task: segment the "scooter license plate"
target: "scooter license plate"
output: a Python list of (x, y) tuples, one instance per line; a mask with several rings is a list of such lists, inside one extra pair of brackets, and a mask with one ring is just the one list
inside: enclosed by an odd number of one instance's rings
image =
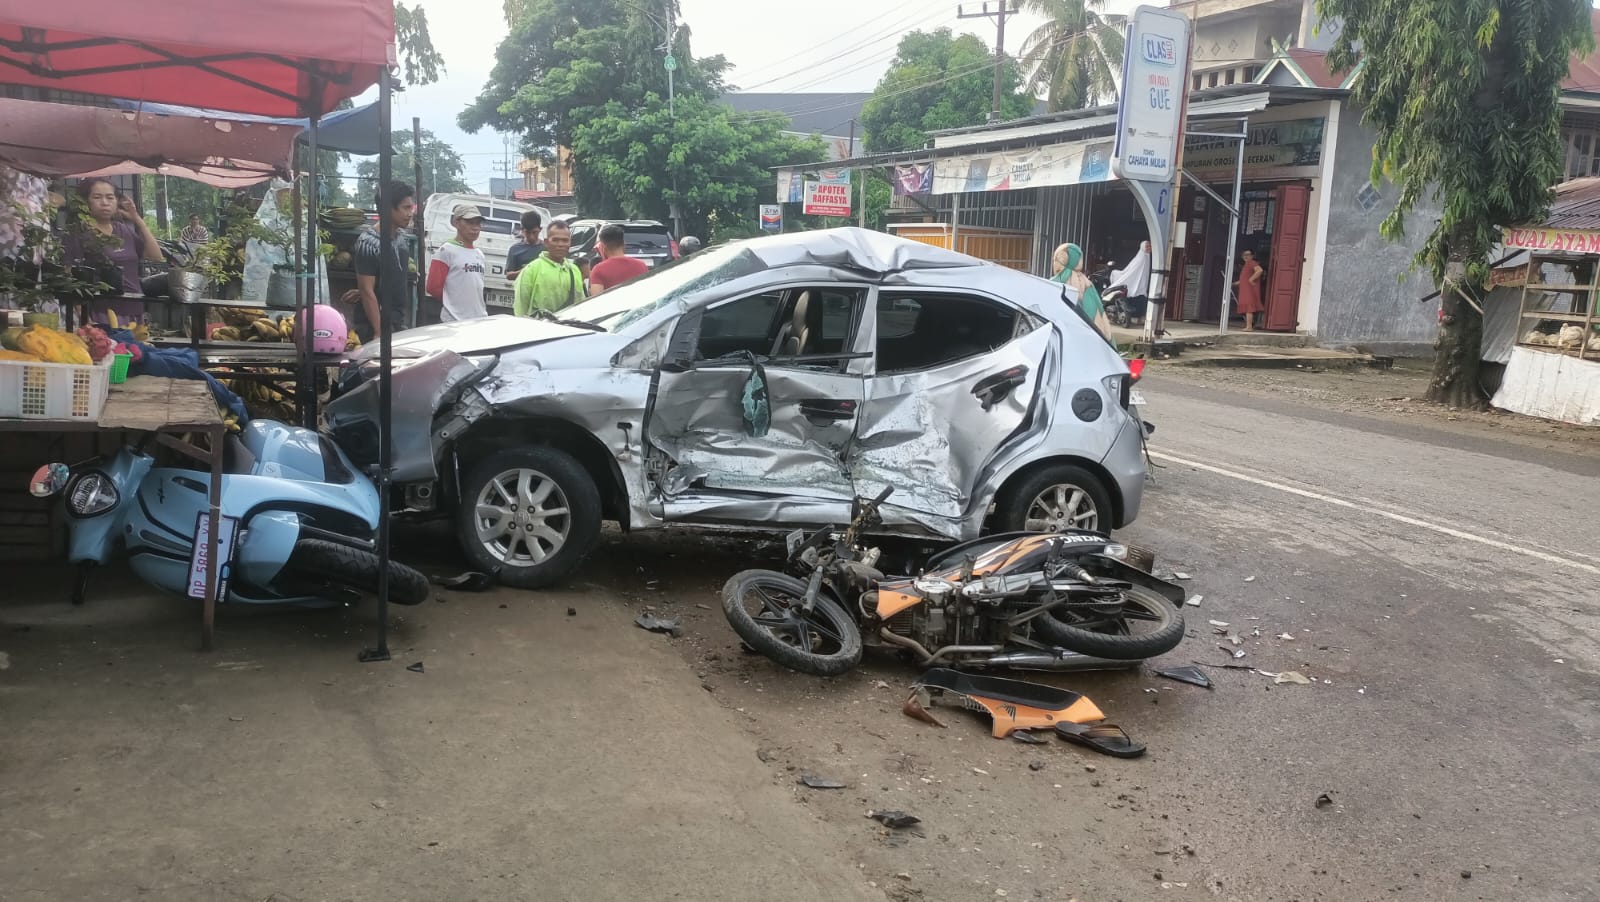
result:
[(805, 534), (803, 530), (795, 530), (786, 536), (786, 550), (788, 555), (793, 556), (805, 540)]
[(1130, 390), (1130, 404), (1136, 406), (1145, 406), (1146, 400), (1142, 393), (1138, 389)]

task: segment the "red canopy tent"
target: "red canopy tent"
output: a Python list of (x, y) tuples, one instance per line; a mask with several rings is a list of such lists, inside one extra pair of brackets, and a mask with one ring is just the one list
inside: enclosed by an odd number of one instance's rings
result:
[(0, 82), (97, 95), (186, 105), (267, 116), (311, 116), (333, 111), (341, 99), (354, 97), (379, 81), (380, 74), (395, 64), (393, 7), (390, 0), (165, 0), (121, 4), (98, 0), (0, 0)]
[[(305, 116), (311, 119), (312, 176), (314, 185), (317, 118), (376, 83), (380, 86), (379, 132), (390, 130), (391, 67), (396, 63), (393, 0), (147, 0), (117, 5), (106, 0), (0, 0), (0, 83), (265, 116)], [(386, 616), (389, 551), (392, 386), (390, 382), (392, 322), (380, 316), (380, 460), (377, 484), (381, 505), (375, 550), (379, 557), (379, 633), (377, 647), (363, 652), (363, 660), (387, 660)], [(309, 342), (302, 348), (301, 383), (308, 425), (315, 426), (315, 386)], [(386, 261), (378, 276), (378, 292), (404, 291), (405, 272)], [(390, 142), (382, 141), (379, 157), (380, 184), (387, 184), (391, 174)], [(310, 322), (310, 293), (297, 290), (304, 298), (300, 322)], [(393, 239), (391, 219), (379, 217), (384, 243)], [(313, 191), (308, 239), (316, 246)], [(212, 494), (211, 522), (221, 522), (216, 494)], [(212, 529), (210, 560), (216, 561), (216, 529)], [(207, 624), (214, 595), (208, 593)]]

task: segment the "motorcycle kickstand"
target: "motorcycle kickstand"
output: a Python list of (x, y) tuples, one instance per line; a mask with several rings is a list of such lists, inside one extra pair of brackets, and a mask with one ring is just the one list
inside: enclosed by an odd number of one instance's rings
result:
[(80, 606), (84, 604), (89, 580), (96, 565), (92, 562), (84, 561), (79, 564), (76, 572), (70, 597), (71, 605)]

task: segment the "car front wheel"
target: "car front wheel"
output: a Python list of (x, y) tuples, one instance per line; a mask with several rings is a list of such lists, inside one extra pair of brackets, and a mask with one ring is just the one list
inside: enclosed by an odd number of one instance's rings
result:
[(542, 588), (556, 583), (573, 573), (592, 549), (600, 532), (601, 504), (597, 487), (582, 466), (566, 452), (550, 447), (532, 446), (500, 451), (471, 466), (462, 482), (460, 503), (456, 519), (458, 539), (470, 562), (483, 571), (499, 570), (499, 582), (521, 588)]

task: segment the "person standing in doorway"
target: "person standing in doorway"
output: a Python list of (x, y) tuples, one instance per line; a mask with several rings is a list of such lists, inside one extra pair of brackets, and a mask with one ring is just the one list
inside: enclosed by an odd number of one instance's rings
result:
[(209, 230), (203, 225), (199, 214), (191, 214), (187, 226), (180, 232), (180, 239), (191, 247), (197, 247), (210, 241), (212, 236)]
[(515, 282), (523, 268), (539, 256), (543, 249), (540, 239), (542, 222), (540, 216), (537, 212), (530, 210), (522, 214), (520, 219), (521, 233), (521, 240), (513, 244), (507, 253), (505, 268), (505, 276), (508, 281)]
[(1256, 315), (1264, 312), (1261, 290), (1261, 283), (1264, 271), (1251, 250), (1244, 250), (1242, 256), (1242, 265), (1237, 286), (1238, 311), (1244, 318), (1244, 331), (1249, 332), (1255, 331), (1254, 324)]
[[(355, 304), (352, 326), (364, 344), (377, 336), (382, 316), (389, 319), (395, 332), (405, 329), (405, 307), (408, 291), (406, 242), (401, 232), (410, 226), (416, 210), (415, 191), (409, 184), (395, 181), (382, 192), (379, 215), (389, 215), (394, 235), (386, 248), (376, 225), (366, 227), (356, 241), (352, 260), (358, 288), (345, 294), (343, 300)], [(380, 270), (387, 274), (380, 294), (378, 283)]]
[(625, 234), (623, 226), (613, 223), (603, 227), (598, 234), (598, 248), (602, 260), (592, 268), (589, 277), (591, 295), (597, 295), (610, 288), (643, 274), (648, 271), (648, 267), (643, 261), (627, 256), (625, 248)]
[(565, 223), (553, 222), (547, 227), (543, 250), (539, 256), (522, 268), (515, 284), (514, 301), (514, 313), (518, 316), (532, 316), (540, 313), (552, 314), (585, 298), (582, 274), (578, 266), (567, 257), (571, 242), (571, 231)]
[(485, 257), (475, 244), (481, 233), (483, 213), (475, 204), (459, 204), (452, 209), (451, 223), (456, 229), (456, 236), (448, 240), (435, 252), (429, 268), (426, 292), (430, 299), (430, 321), (450, 322), (487, 316), (484, 294)]

